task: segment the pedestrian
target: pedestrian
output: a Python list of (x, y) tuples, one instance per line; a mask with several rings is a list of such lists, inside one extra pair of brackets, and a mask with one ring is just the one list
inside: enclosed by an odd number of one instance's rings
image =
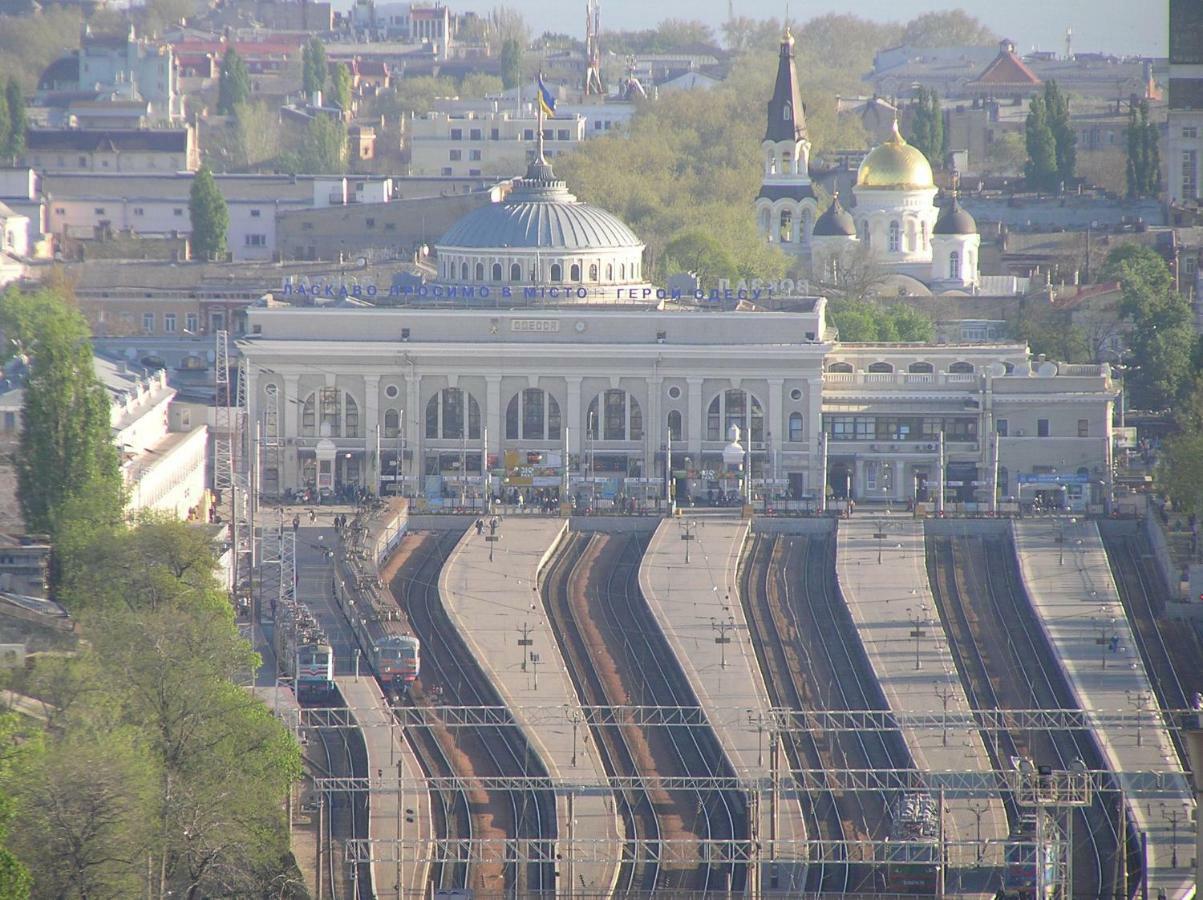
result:
[(295, 534), (299, 529), (300, 519), (299, 515), (294, 515), (292, 522), (292, 527)]
[(310, 523), (313, 524), (316, 520), (316, 514), (313, 509), (309, 509), (308, 514)]
[(478, 518), (475, 523), (476, 533), (479, 535), (483, 534), (484, 524), (483, 519)]

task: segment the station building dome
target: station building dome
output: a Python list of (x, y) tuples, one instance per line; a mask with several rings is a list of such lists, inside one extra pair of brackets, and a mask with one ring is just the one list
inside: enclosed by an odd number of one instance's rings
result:
[(572, 288), (574, 294), (605, 294), (607, 289), (643, 286), (642, 259), (644, 244), (618, 217), (570, 194), (564, 181), (556, 178), (549, 162), (537, 157), (503, 201), (477, 208), (459, 220), (436, 242), (438, 281), (451, 285), (480, 286), (561, 286)]

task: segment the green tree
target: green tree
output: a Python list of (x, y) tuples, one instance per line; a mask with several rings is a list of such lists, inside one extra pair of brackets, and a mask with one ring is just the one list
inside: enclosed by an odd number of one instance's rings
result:
[(1055, 146), (1056, 176), (1060, 185), (1067, 185), (1074, 179), (1076, 172), (1076, 134), (1071, 126), (1068, 96), (1061, 92), (1055, 80), (1049, 80), (1044, 86), (1044, 102), (1048, 126), (1052, 134)]
[(475, 99), (498, 95), (504, 88), (502, 80), (496, 76), (485, 73), (469, 73), (460, 81), (459, 94), (462, 99)]
[(225, 257), (229, 222), (227, 205), (210, 170), (203, 166), (194, 177), (190, 192), (189, 206), (192, 230), (191, 237), (192, 252), (200, 258), (210, 260)]
[(934, 326), (931, 319), (904, 303), (896, 302), (890, 303), (862, 300), (833, 300), (828, 307), (829, 316), (838, 330), (840, 340), (846, 342), (875, 342), (930, 341), (934, 339)]
[(523, 47), (515, 38), (508, 38), (502, 43), (500, 55), (500, 69), (502, 82), (505, 89), (514, 88), (522, 82)]
[(1175, 511), (1203, 515), (1203, 431), (1197, 425), (1184, 430), (1167, 441), (1160, 459), (1158, 477), (1159, 484), (1172, 500)]
[(12, 141), (12, 126), (9, 109), (6, 99), (0, 98), (4, 102), (0, 102), (0, 150), (8, 155), (8, 148)]
[(8, 140), (4, 147), (4, 154), (15, 159), (21, 156), (25, 152), (26, 142), (27, 119), (24, 96), (20, 82), (14, 77), (10, 77), (5, 87), (5, 104), (7, 108), (9, 123), (9, 133)]
[(1025, 165), (1025, 177), (1031, 187), (1041, 190), (1056, 190), (1058, 178), (1056, 142), (1048, 120), (1047, 109), (1044, 98), (1038, 95), (1032, 98), (1025, 126), (1025, 137), (1028, 159)]
[(347, 157), (347, 134), (345, 125), (327, 116), (318, 115), (308, 123), (300, 148), (298, 159), (299, 171), (316, 174), (342, 173), (345, 169)]
[(111, 442), (109, 399), (95, 372), (88, 325), (83, 316), (56, 294), (45, 291), (26, 295), (10, 289), (0, 301), (0, 323), (4, 332), (30, 359), (30, 369), (26, 384), (17, 462), (18, 493), (27, 529), (57, 537), (64, 524), (64, 510), (73, 499), (84, 498), (101, 504), (99, 513), (119, 517), (122, 508), (121, 485), (116, 451)]
[(937, 92), (933, 89), (920, 87), (916, 90), (911, 142), (923, 153), (933, 167), (943, 167), (945, 138), (944, 133), (943, 116)]
[(696, 274), (700, 284), (706, 288), (714, 288), (718, 279), (731, 279), (738, 276), (738, 265), (722, 241), (700, 228), (684, 229), (666, 245), (665, 252), (667, 259), (664, 266), (665, 275), (679, 272), (690, 272)]
[(330, 88), (331, 100), (337, 107), (345, 112), (350, 112), (352, 100), (352, 77), (348, 66), (342, 63), (335, 65)]
[(1138, 245), (1124, 245), (1109, 253), (1100, 273), (1104, 280), (1119, 280), (1122, 291), (1120, 311), (1132, 324), (1128, 345), (1137, 369), (1127, 380), (1134, 406), (1147, 409), (1172, 408), (1191, 389), (1192, 355), (1196, 344), (1189, 302), (1173, 289), (1173, 280), (1167, 265), (1155, 251)]
[(14, 769), (19, 768), (25, 759), (37, 752), (38, 743), (37, 736), (28, 734), (16, 713), (0, 712), (0, 900), (29, 900), (33, 884), (30, 872), (8, 845), (14, 819), (18, 811), (18, 806), (11, 793)]
[(307, 98), (311, 98), (314, 93), (325, 89), (328, 73), (325, 48), (321, 40), (317, 36), (312, 36), (302, 50), (302, 77), (303, 89)]
[(223, 58), (220, 70), (217, 112), (223, 115), (233, 115), (238, 107), (248, 101), (251, 91), (250, 77), (246, 64), (233, 46), (227, 49)]
[(905, 25), (900, 43), (907, 46), (925, 48), (968, 46), (989, 46), (998, 43), (998, 37), (977, 19), (962, 10), (956, 9), (922, 14)]
[(1126, 129), (1126, 177), (1127, 193), (1130, 198), (1156, 197), (1160, 183), (1160, 161), (1157, 126), (1150, 121), (1148, 100), (1130, 106), (1129, 123)]

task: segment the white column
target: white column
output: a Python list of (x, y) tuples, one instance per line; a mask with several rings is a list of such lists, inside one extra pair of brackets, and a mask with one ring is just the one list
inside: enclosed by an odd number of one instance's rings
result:
[(422, 440), (424, 421), (424, 412), (420, 407), (420, 393), (421, 375), (417, 374), (412, 367), (406, 378), (406, 404), (404, 420), (405, 448), (410, 452), (411, 460), (408, 466), (402, 465), (403, 474), (412, 477), (410, 488), (416, 497), (420, 489), (419, 480), (423, 471), (422, 456)]
[(691, 377), (687, 379), (689, 392), (688, 399), (687, 445), (689, 454), (693, 457), (697, 466), (701, 468), (701, 460), (703, 429), (703, 399), (702, 395), (703, 381), (702, 377)]
[(501, 409), (501, 376), (497, 375), (486, 375), (485, 421), (488, 433), (488, 440), (485, 454), (499, 454), (500, 442), (503, 435)]
[(781, 449), (788, 438), (788, 427), (785, 421), (783, 399), (783, 379), (769, 379), (768, 409), (771, 424), (767, 430), (772, 434), (771, 443), (767, 445), (768, 455), (765, 462), (764, 478), (784, 478), (779, 463), (782, 458)]
[(566, 376), (565, 381), (565, 398), (566, 404), (565, 415), (561, 422), (570, 429), (575, 452), (582, 459), (587, 445), (586, 431), (582, 419), (582, 378), (578, 376)]
[(666, 424), (662, 412), (662, 377), (657, 374), (648, 379), (647, 403), (644, 422), (645, 446), (643, 473), (644, 478), (651, 478), (655, 476), (655, 457), (665, 439)]
[(364, 415), (361, 421), (364, 426), (364, 446), (365, 450), (364, 485), (374, 493), (379, 490), (381, 461), (376, 457), (377, 431), (380, 425), (379, 406), (379, 386), (380, 376), (367, 374), (364, 378)]
[[(281, 462), (282, 470), (279, 475), (281, 489), (289, 486), (300, 487), (299, 470), (295, 440), (299, 434), (298, 419), (299, 409), (302, 399), (298, 393), (299, 376), (286, 374), (283, 378), (283, 385), (280, 401), (283, 416), (281, 442), (283, 446), (283, 454)], [(290, 440), (294, 441), (292, 447), (287, 444)]]

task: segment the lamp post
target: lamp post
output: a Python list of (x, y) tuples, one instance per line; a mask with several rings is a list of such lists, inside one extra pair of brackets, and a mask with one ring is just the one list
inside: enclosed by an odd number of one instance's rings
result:
[(920, 613), (913, 613), (909, 607), (907, 611), (910, 618), (910, 623), (912, 628), (908, 635), (915, 640), (915, 671), (921, 670), (922, 664), (920, 656), (921, 638), (927, 635), (922, 626), (926, 623), (926, 605), (920, 607)]

